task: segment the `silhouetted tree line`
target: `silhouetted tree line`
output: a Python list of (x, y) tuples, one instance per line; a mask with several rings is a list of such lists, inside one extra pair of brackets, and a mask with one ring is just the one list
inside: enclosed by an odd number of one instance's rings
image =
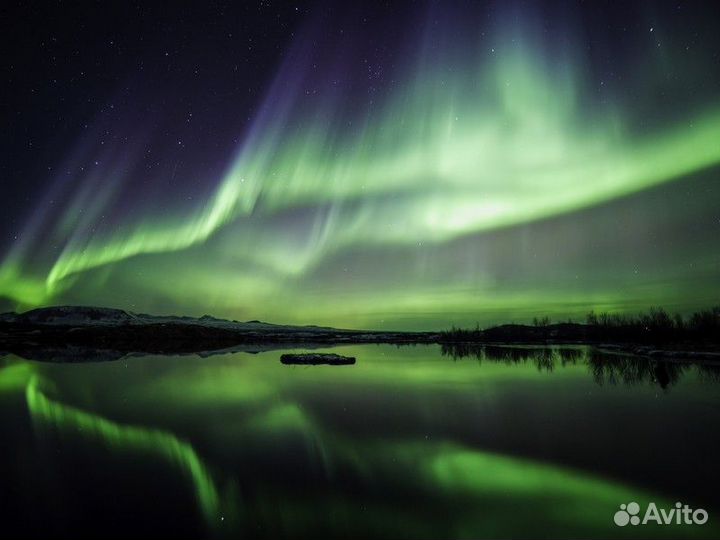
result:
[(549, 317), (535, 318), (532, 325), (503, 325), (481, 330), (478, 324), (474, 329), (453, 328), (440, 334), (440, 341), (448, 343), (471, 342), (541, 342), (545, 341), (643, 343), (679, 343), (708, 344), (717, 345), (720, 341), (720, 305), (709, 309), (701, 310), (684, 319), (680, 314), (672, 315), (662, 308), (651, 308), (648, 312), (635, 315), (590, 312), (587, 316), (585, 324), (569, 322), (553, 323)]
[(636, 316), (630, 316), (619, 314), (600, 313), (596, 314), (592, 311), (587, 315), (586, 323), (599, 337), (624, 341), (671, 342), (675, 341), (716, 342), (720, 341), (720, 305), (693, 313), (690, 317), (684, 318), (679, 314), (671, 315), (662, 308), (652, 308), (646, 313), (641, 313)]
[(548, 326), (551, 324), (551, 320), (549, 316), (545, 316), (543, 317), (539, 317), (541, 318), (535, 317), (533, 319), (533, 326)]
[(450, 330), (440, 332), (441, 340), (442, 341), (469, 342), (482, 341), (483, 332), (478, 325), (473, 329), (465, 329), (457, 327), (453, 325)]

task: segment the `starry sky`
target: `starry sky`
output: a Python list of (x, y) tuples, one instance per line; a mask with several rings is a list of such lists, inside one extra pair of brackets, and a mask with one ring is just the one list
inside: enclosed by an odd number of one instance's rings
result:
[(536, 316), (581, 319), (590, 309), (631, 313), (659, 304), (682, 314), (720, 302), (720, 6), (713, 2), (247, 2), (232, 3), (6, 2), (1, 9), (2, 71), (0, 188), (0, 310), (21, 310), (56, 304), (92, 304), (160, 314), (201, 315), (356, 328), (435, 329), (456, 325), (526, 322)]

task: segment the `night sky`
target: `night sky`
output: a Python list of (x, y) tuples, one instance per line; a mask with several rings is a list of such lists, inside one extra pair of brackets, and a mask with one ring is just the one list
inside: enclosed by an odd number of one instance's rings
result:
[(2, 73), (0, 179), (0, 310), (21, 310), (55, 304), (90, 304), (161, 314), (200, 315), (346, 327), (420, 329), (529, 320), (536, 316), (580, 319), (590, 310), (633, 312), (657, 305), (684, 313), (720, 302), (720, 8), (717, 2), (532, 2), (165, 2), (5, 2), (0, 10)]

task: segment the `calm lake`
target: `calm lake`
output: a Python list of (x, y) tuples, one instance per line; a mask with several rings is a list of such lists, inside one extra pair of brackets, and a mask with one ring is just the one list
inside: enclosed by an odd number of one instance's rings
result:
[[(281, 351), (208, 356), (134, 357), (112, 362), (38, 363), (11, 356), (0, 357), (0, 516), (5, 537), (266, 537), (343, 536), (373, 538), (717, 537), (720, 533), (720, 467), (718, 463), (720, 416), (720, 370), (673, 363), (659, 363), (600, 352), (589, 347), (513, 348), (490, 347), (480, 350), (442, 350), (440, 346), (396, 346), (362, 345), (321, 350), (357, 357), (357, 363), (349, 366), (294, 366), (280, 364)], [(708, 511), (706, 525), (615, 525), (613, 517), (621, 505), (635, 501), (645, 510), (650, 501), (669, 511), (677, 502)]]

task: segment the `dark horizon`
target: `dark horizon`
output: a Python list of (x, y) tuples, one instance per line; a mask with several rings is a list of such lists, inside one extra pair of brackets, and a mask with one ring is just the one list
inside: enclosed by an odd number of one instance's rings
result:
[[(713, 306), (699, 310), (685, 317), (679, 313), (671, 313), (659, 306), (651, 307), (648, 311), (631, 314), (588, 311), (584, 319), (554, 320), (548, 316), (533, 319), (530, 323), (517, 323), (512, 321), (481, 327), (478, 322), (472, 327), (448, 327), (431, 330), (404, 330), (361, 328), (346, 328), (330, 327), (312, 324), (302, 325), (286, 325), (272, 321), (264, 321), (256, 319), (241, 321), (216, 317), (207, 313), (199, 317), (190, 317), (181, 315), (140, 313), (111, 307), (60, 305), (33, 309), (22, 312), (12, 312), (0, 313), (0, 322), (26, 321), (33, 324), (56, 320), (62, 322), (64, 318), (71, 319), (79, 317), (89, 322), (111, 320), (122, 314), (130, 321), (133, 317), (162, 320), (224, 322), (251, 325), (324, 329), (346, 332), (363, 332), (419, 334), (437, 334), (449, 339), (460, 337), (471, 342), (473, 336), (478, 337), (484, 332), (505, 327), (546, 328), (568, 326), (582, 326), (602, 328), (625, 340), (646, 332), (646, 339), (658, 339), (662, 341), (671, 341), (677, 337), (690, 338), (695, 337), (717, 342), (720, 331), (720, 306)], [(118, 322), (128, 322), (123, 319)]]

